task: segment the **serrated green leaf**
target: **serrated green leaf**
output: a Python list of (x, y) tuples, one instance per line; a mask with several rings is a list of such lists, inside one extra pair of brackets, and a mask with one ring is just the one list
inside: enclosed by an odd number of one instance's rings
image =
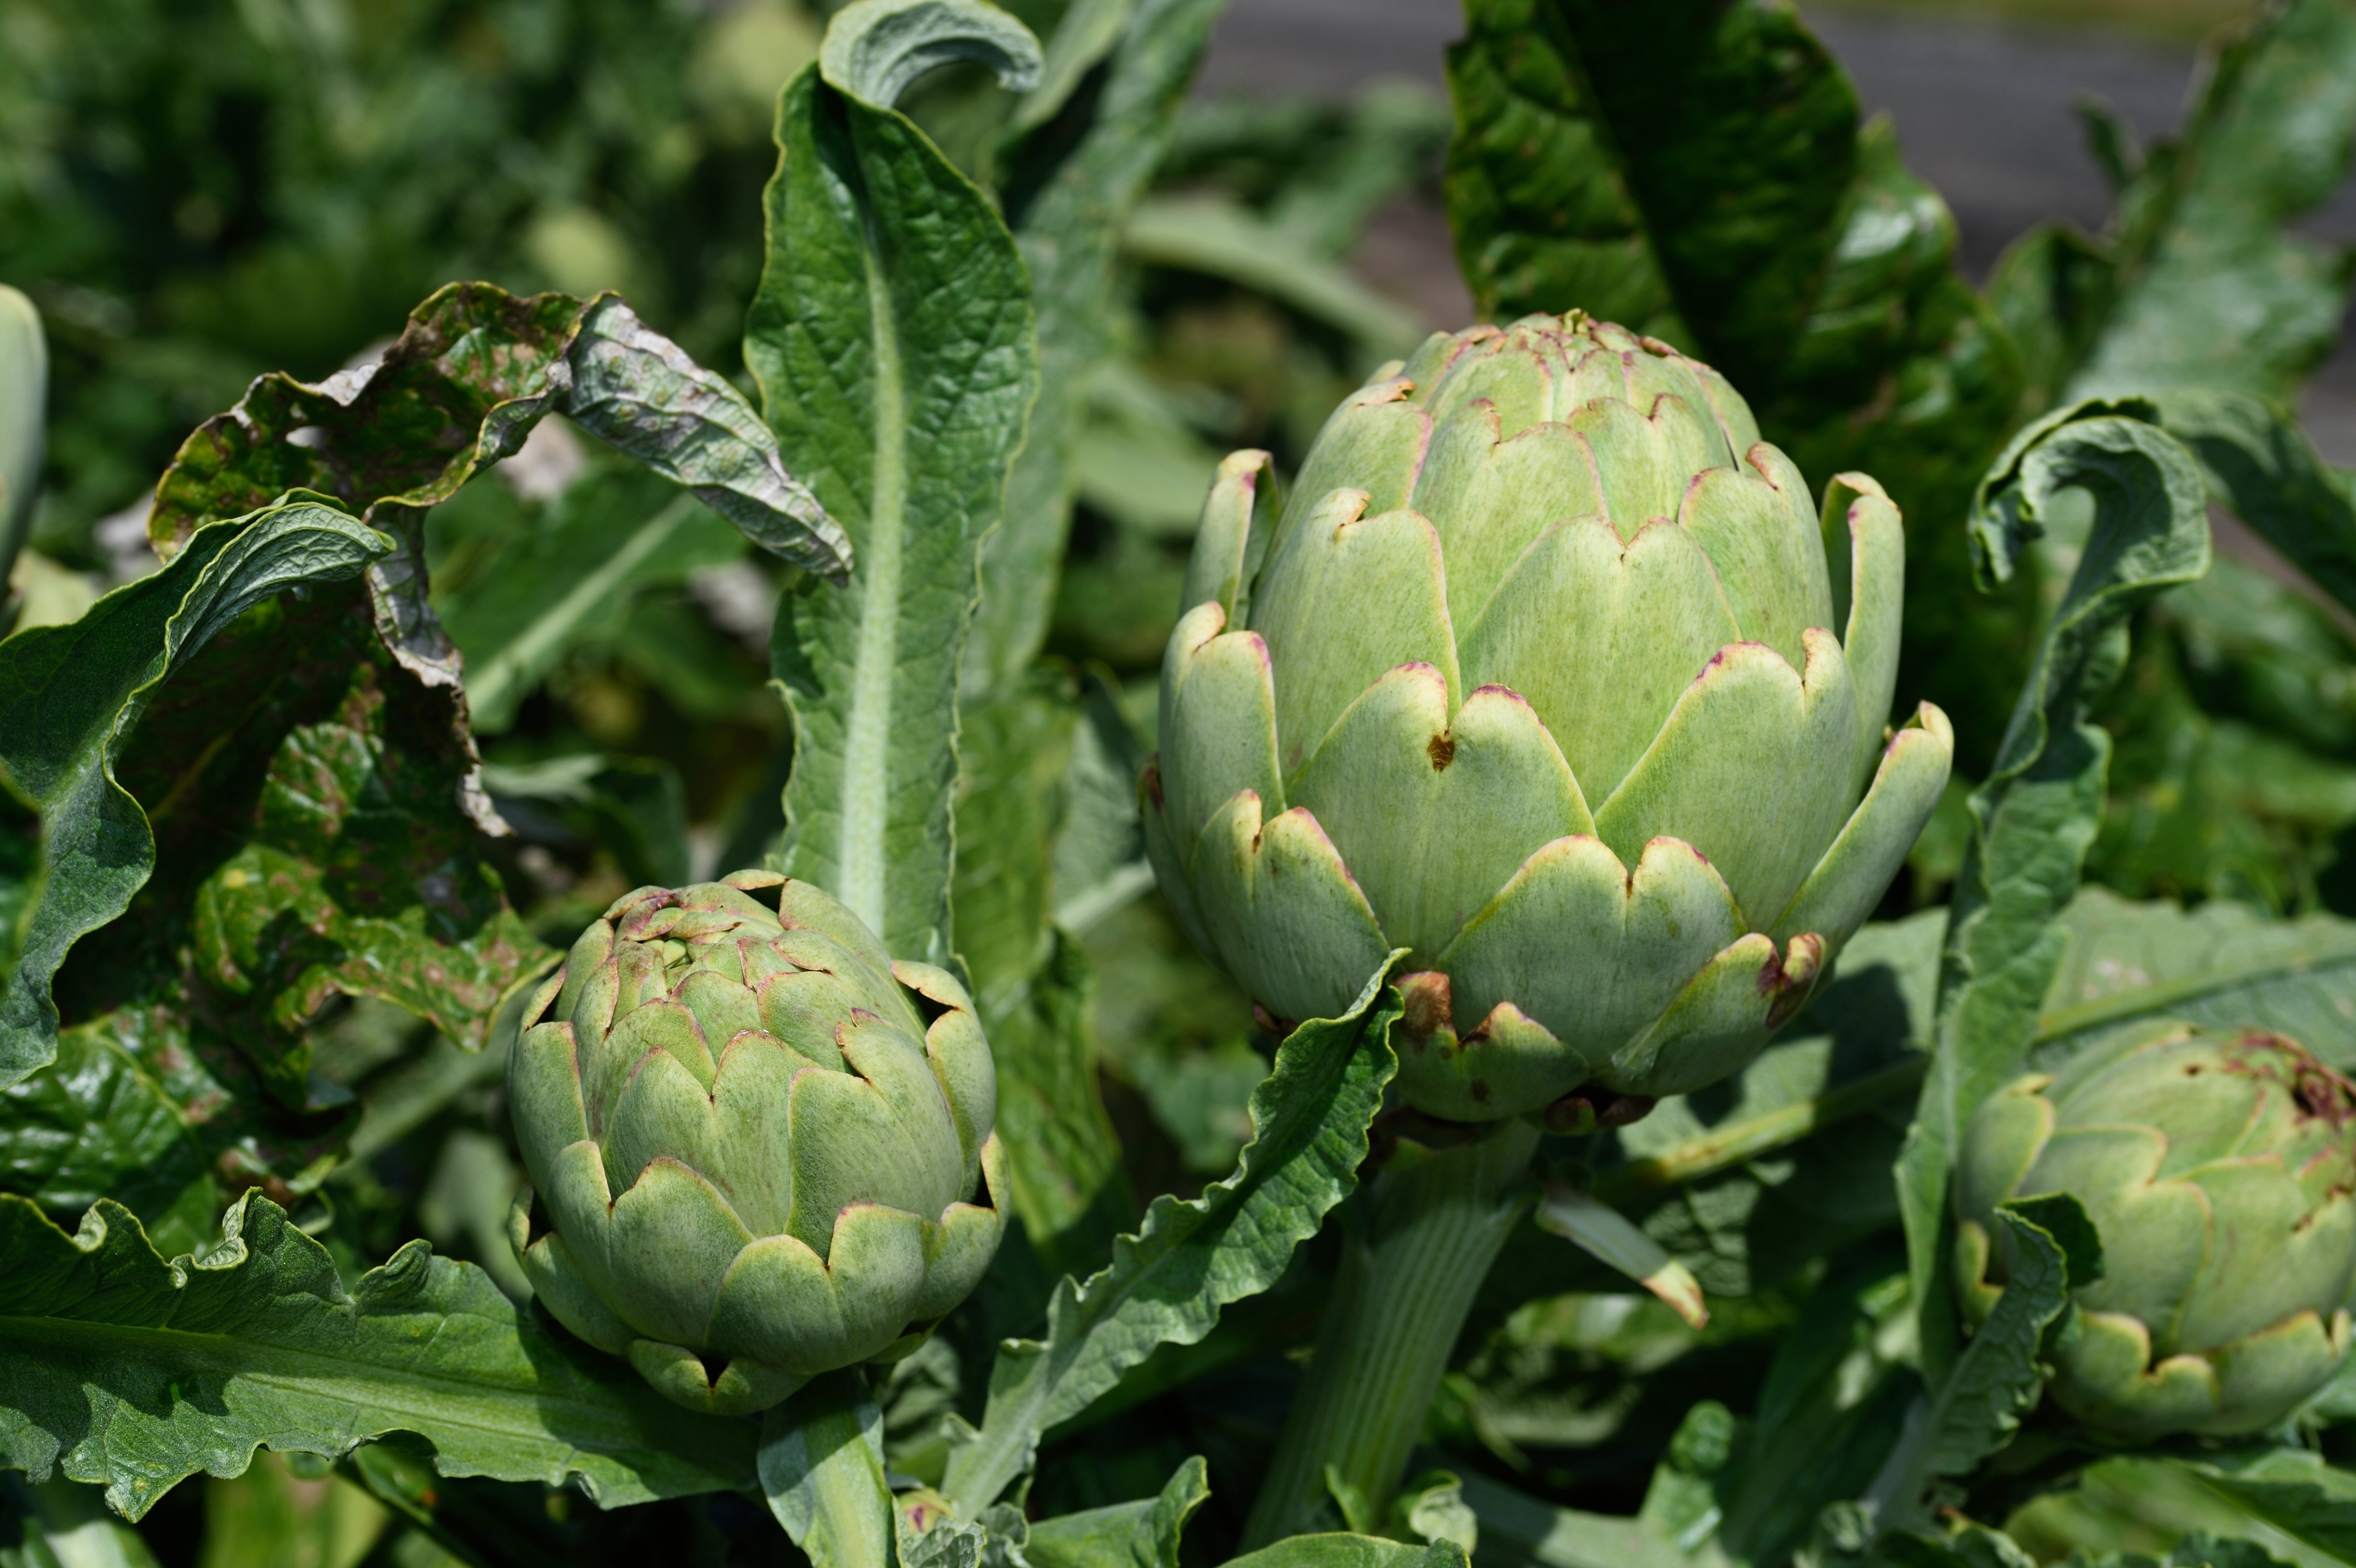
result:
[[(1925, 1526), (1924, 1492), (1934, 1477), (1967, 1475), (2008, 1444), (2042, 1393), (2044, 1373), (2038, 1360), (2046, 1334), (2068, 1306), (2071, 1263), (2053, 1235), (2006, 1203), (1997, 1212), (2010, 1232), (2016, 1260), (2002, 1295), (1986, 1320), (1925, 1398), (1909, 1414), (1904, 1434), (1868, 1495), (1868, 1510), (1885, 1532), (1915, 1530)], [(2077, 1227), (2092, 1230), (2080, 1214)]]
[(1116, 1240), (1112, 1263), (1082, 1285), (1066, 1275), (1050, 1300), (1044, 1341), (1009, 1341), (999, 1353), (981, 1430), (952, 1453), (942, 1489), (969, 1515), (989, 1506), (1030, 1467), (1042, 1432), (1079, 1413), (1163, 1342), (1197, 1342), (1215, 1326), (1224, 1306), (1268, 1288), (1282, 1272), (1298, 1243), (1317, 1232), (1326, 1213), (1355, 1189), (1371, 1121), (1397, 1065), (1387, 1035), (1401, 1008), (1396, 994), (1378, 975), (1343, 1019), (1303, 1024), (1280, 1048), (1274, 1071), (1252, 1097), (1255, 1138), (1242, 1152), (1235, 1173), (1193, 1201), (1157, 1198), (1136, 1235)]
[(603, 1507), (754, 1485), (752, 1425), (693, 1414), (666, 1402), (624, 1364), (561, 1338), (516, 1307), (479, 1269), (434, 1257), (423, 1242), (412, 1242), (347, 1293), (327, 1253), (266, 1199), (251, 1192), (228, 1216), (220, 1246), (202, 1258), (166, 1262), (123, 1208), (102, 1200), (70, 1236), (20, 1197), (0, 1196), (0, 1465), (105, 1485), (116, 1510), (134, 1520), (189, 1474), (241, 1475), (259, 1445), (337, 1457), (387, 1432), (413, 1432), (433, 1445), (442, 1474), (578, 1485)]
[(1933, 1058), (1898, 1173), (1915, 1299), (1922, 1315), (1924, 1372), (1943, 1383), (1953, 1362), (1954, 1318), (1946, 1275), (1952, 1216), (1944, 1200), (1954, 1149), (1969, 1114), (2023, 1062), (2066, 939), (2056, 922), (2068, 903), (2101, 817), (2111, 738), (2087, 719), (2091, 704), (2115, 679), (2127, 654), (2126, 619), (2141, 603), (2206, 570), (2210, 550), (2204, 494), (2190, 456), (2133, 409), (2090, 402), (2024, 430), (1983, 483), (1973, 517), (1974, 549), (1987, 580), (2007, 578), (2063, 491), (2092, 493), (2094, 525), (2070, 588), (2051, 618), (2030, 681), (2022, 688), (1991, 775), (1971, 797), (1976, 833), (1949, 910)]
[(769, 254), (748, 321), (745, 353), (784, 452), (850, 536), (860, 555), (849, 586), (838, 593), (805, 580), (782, 603), (771, 658), (796, 718), (796, 763), (787, 795), (786, 869), (828, 888), (900, 954), (945, 961), (950, 952), (951, 789), (957, 775), (955, 706), (962, 644), (977, 591), (977, 547), (996, 520), (1038, 376), (1027, 279), (1012, 241), (985, 197), (902, 115), (839, 93), (811, 69), (785, 91), (776, 123), (782, 162), (766, 192)]

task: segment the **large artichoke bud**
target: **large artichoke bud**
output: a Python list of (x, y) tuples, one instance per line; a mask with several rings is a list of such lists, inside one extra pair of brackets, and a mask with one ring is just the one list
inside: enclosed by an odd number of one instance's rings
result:
[(1347, 399), (1322, 431), (1275, 527), (1251, 520), (1260, 453), (1228, 457), (1210, 494), (1162, 680), (1160, 755), (1142, 781), (1149, 848), (1161, 885), (1189, 935), (1279, 1018), (1333, 1016), (1398, 947), (1409, 1012), (1399, 1082), (1409, 1103), (1441, 1118), (1484, 1121), (1555, 1107), (1558, 1124), (1610, 1098), (1687, 1093), (1744, 1066), (1879, 899), (1939, 796), (1953, 751), (1946, 718), (1927, 703), (1892, 739), (1887, 730), (1899, 645), (1904, 543), (1898, 512), (1871, 478), (1844, 474), (1830, 487), (1821, 524), (1804, 479), (1720, 376), (1661, 344), (1575, 314), (1434, 336)]
[(2078, 1326), (2059, 1339), (2051, 1390), (2059, 1406), (2087, 1427), (2138, 1442), (2174, 1433), (2243, 1435), (2276, 1423), (2330, 1378), (2349, 1343), (2348, 1298), (2356, 1255), (2356, 1087), (2288, 1039), (2263, 1032), (2221, 1033), (2170, 1024), (2082, 1054), (2057, 1073), (2022, 1076), (1982, 1104), (1968, 1125), (1952, 1185), (1959, 1222), (1957, 1276), (1966, 1322), (1984, 1322), (2008, 1275), (2009, 1233), (1994, 1225), (1994, 1206), (2009, 1198), (2069, 1193), (2083, 1205), (2102, 1241), (2104, 1276), (2076, 1293)]
[[(554, 1232), (532, 1237), (527, 1193), (510, 1219), (518, 1253), (540, 1300), (582, 1339), (627, 1358), (659, 1391), (685, 1405), (726, 1413), (764, 1409), (825, 1371), (904, 1352), (977, 1285), (999, 1244), (1007, 1177), (996, 1137), (993, 1061), (967, 992), (938, 967), (893, 960), (858, 917), (810, 884), (750, 870), (678, 891), (647, 887), (623, 896), (576, 941), (562, 968), (530, 1000), (508, 1072), (519, 1147)], [(776, 889), (775, 912), (750, 894)]]

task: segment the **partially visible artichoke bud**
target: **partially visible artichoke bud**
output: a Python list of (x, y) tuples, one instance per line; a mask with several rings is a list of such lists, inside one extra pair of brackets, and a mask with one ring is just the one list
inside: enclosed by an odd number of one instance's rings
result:
[(39, 489), (43, 458), (48, 358), (39, 315), (25, 294), (0, 284), (0, 606), (5, 603), (10, 570), (27, 535)]
[(1879, 900), (1941, 794), (1953, 750), (1946, 718), (1927, 703), (1891, 737), (1904, 544), (1898, 511), (1871, 478), (1837, 475), (1820, 517), (1804, 479), (1721, 377), (1662, 344), (1576, 314), (1437, 336), (1348, 399), (1324, 426), (1274, 528), (1252, 520), (1258, 452), (1228, 457), (1210, 494), (1162, 676), (1159, 758), (1142, 782), (1150, 855), (1179, 922), (1272, 1015), (1333, 1016), (1398, 947), (1408, 1010), (1399, 1083), (1411, 1104), (1439, 1117), (1476, 1122), (1546, 1110), (1556, 1125), (1719, 1081), (1749, 1061)]
[(2104, 1277), (2076, 1293), (2079, 1325), (2058, 1341), (2051, 1393), (2062, 1410), (2091, 1429), (2136, 1442), (2180, 1432), (2231, 1436), (2276, 1424), (2330, 1379), (2350, 1342), (2349, 1296), (2356, 1259), (2356, 1087), (2289, 1039), (2262, 1032), (2223, 1033), (2171, 1025), (2083, 1053), (2057, 1073), (2022, 1076), (1984, 1103), (1969, 1123), (1952, 1184), (1958, 1217), (1957, 1276), (1965, 1318), (1976, 1328), (1992, 1309), (2008, 1273), (2008, 1235), (1994, 1223), (1994, 1207), (2005, 1200), (2068, 1192), (2083, 1205), (2102, 1241)]
[[(658, 1390), (684, 1405), (727, 1414), (766, 1409), (826, 1370), (904, 1353), (977, 1285), (999, 1244), (1008, 1179), (996, 1137), (993, 1061), (967, 992), (938, 967), (893, 960), (857, 916), (809, 883), (751, 870), (674, 891), (649, 886), (625, 895), (575, 943), (562, 968), (530, 1000), (508, 1084), (519, 1147), (554, 1232), (532, 1237), (527, 1193), (509, 1221), (522, 1265), (542, 1304), (582, 1339), (627, 1358)], [(749, 895), (776, 889), (776, 912)]]

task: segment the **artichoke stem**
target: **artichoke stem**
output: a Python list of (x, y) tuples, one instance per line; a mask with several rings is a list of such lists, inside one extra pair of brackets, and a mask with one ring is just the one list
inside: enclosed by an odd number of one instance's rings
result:
[(1439, 1152), (1409, 1168), (1385, 1172), (1369, 1193), (1368, 1214), (1345, 1236), (1343, 1265), (1318, 1335), (1305, 1383), (1294, 1404), (1244, 1534), (1247, 1552), (1295, 1533), (1336, 1528), (1327, 1471), (1361, 1499), (1377, 1529), (1400, 1479), (1479, 1287), (1526, 1206), (1526, 1194), (1517, 1189), (1541, 1135), (1526, 1122), (1514, 1119), (1475, 1143)]

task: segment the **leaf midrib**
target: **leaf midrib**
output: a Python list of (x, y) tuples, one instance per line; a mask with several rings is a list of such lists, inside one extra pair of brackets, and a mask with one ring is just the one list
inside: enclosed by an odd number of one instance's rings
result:
[(862, 582), (849, 713), (846, 717), (840, 805), (841, 841), (834, 892), (866, 925), (891, 944), (895, 934), (888, 920), (886, 831), (891, 805), (891, 738), (906, 520), (907, 482), (907, 422), (902, 349), (889, 284), (883, 275), (875, 236), (865, 231), (861, 249), (873, 334), (873, 372), (871, 421), (873, 478), (867, 534), (858, 544)]

